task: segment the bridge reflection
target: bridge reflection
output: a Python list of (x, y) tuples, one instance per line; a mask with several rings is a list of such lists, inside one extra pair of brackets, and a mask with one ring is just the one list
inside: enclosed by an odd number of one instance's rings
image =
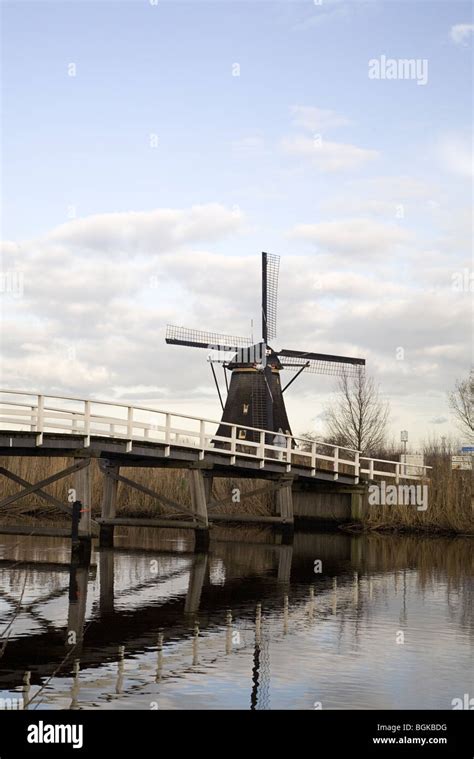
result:
[[(0, 688), (9, 691), (23, 689), (30, 699), (53, 676), (71, 680), (71, 708), (77, 707), (79, 671), (116, 667), (115, 693), (122, 691), (124, 674), (147, 652), (156, 652), (155, 682), (164, 677), (164, 663), (173, 660), (173, 668), (198, 664), (204, 652), (213, 661), (246, 647), (253, 651), (251, 708), (261, 708), (265, 701), (265, 679), (261, 674), (267, 665), (269, 630), (273, 639), (311, 624), (317, 610), (318, 618), (331, 617), (342, 621), (350, 608), (357, 638), (358, 620), (370, 614), (373, 596), (385, 592), (387, 580), (401, 596), (400, 624), (406, 624), (407, 610), (403, 600), (406, 575), (418, 560), (421, 582), (429, 581), (430, 562), (435, 560), (436, 548), (430, 549), (430, 560), (420, 555), (420, 540), (394, 542), (346, 534), (295, 534), (293, 545), (284, 545), (272, 532), (245, 530), (246, 541), (235, 541), (233, 531), (221, 530), (209, 554), (193, 554), (184, 540), (176, 552), (152, 540), (148, 548), (100, 549), (93, 558), (97, 563), (90, 568), (51, 562), (51, 550), (62, 558), (53, 541), (44, 539), (43, 564), (33, 562), (34, 552), (26, 546), (24, 552), (14, 551), (14, 562), (4, 557), (0, 564), (0, 599), (3, 623), (12, 625), (0, 662)], [(458, 548), (439, 557), (455, 586), (457, 555), (461, 555), (459, 570), (465, 572), (466, 553)], [(19, 607), (16, 602), (20, 587), (26, 582), (26, 593)], [(315, 561), (321, 562), (322, 572), (315, 573)]]

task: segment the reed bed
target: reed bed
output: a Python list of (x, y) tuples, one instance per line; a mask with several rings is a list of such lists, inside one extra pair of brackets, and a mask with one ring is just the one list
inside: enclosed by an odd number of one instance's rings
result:
[[(414, 505), (394, 506), (367, 506), (363, 524), (369, 530), (410, 530), (474, 534), (474, 514), (472, 496), (472, 473), (468, 471), (451, 471), (450, 455), (434, 450), (427, 455), (426, 463), (433, 467), (428, 484), (428, 507), (426, 511), (418, 511)], [(213, 486), (212, 500), (223, 501), (234, 495), (234, 499), (211, 507), (212, 512), (243, 513), (266, 515), (273, 513), (273, 494), (257, 494), (244, 499), (244, 494), (265, 485), (266, 481), (225, 478), (215, 478)], [(190, 495), (186, 473), (182, 470), (122, 467), (121, 474), (188, 508), (190, 504)], [(0, 465), (8, 469), (29, 482), (39, 481), (70, 465), (70, 458), (7, 457), (0, 460)], [(120, 482), (118, 487), (117, 516), (157, 516), (176, 513), (168, 507), (162, 505), (155, 499)], [(64, 517), (61, 511), (34, 494), (7, 507), (8, 519), (20, 516), (62, 521)], [(92, 509), (94, 518), (100, 515), (102, 492), (102, 475), (98, 468), (96, 461), (92, 461)], [(44, 490), (63, 502), (67, 501), (68, 489), (73, 486), (72, 477), (48, 485)], [(4, 497), (18, 491), (19, 486), (2, 475), (0, 481), (0, 496)], [(387, 478), (387, 484), (393, 484), (394, 480)], [(240, 491), (240, 503), (236, 498)], [(0, 516), (5, 520), (7, 514)]]
[[(235, 501), (214, 505), (211, 510), (216, 513), (248, 513), (264, 515), (271, 513), (272, 505), (271, 495), (261, 494), (245, 498), (244, 494), (269, 484), (262, 480), (243, 480), (236, 478), (215, 478), (213, 485), (212, 500), (220, 501), (234, 497)], [(128, 467), (121, 467), (120, 474), (155, 491), (166, 498), (181, 504), (186, 508), (190, 508), (190, 495), (186, 473), (182, 470)], [(37, 482), (71, 465), (71, 459), (63, 458), (17, 457), (0, 457), (0, 465), (29, 482)], [(119, 482), (117, 498), (117, 516), (148, 516), (177, 513), (150, 496)], [(9, 516), (25, 515), (58, 519), (63, 514), (60, 510), (48, 504), (38, 495), (32, 494), (7, 507)], [(94, 459), (91, 463), (92, 471), (92, 513), (94, 517), (100, 516), (102, 493), (102, 475)], [(63, 502), (67, 502), (68, 490), (73, 487), (73, 478), (69, 477), (45, 487), (44, 491)], [(0, 480), (0, 498), (16, 493), (20, 486), (1, 475)], [(240, 502), (236, 500), (240, 492)]]
[(450, 456), (436, 451), (425, 458), (426, 464), (433, 467), (426, 483), (428, 490), (427, 511), (418, 511), (414, 505), (384, 506), (369, 505), (366, 498), (366, 514), (364, 522), (370, 529), (402, 529), (451, 532), (456, 533), (474, 534), (474, 504), (472, 496), (472, 471), (452, 471)]

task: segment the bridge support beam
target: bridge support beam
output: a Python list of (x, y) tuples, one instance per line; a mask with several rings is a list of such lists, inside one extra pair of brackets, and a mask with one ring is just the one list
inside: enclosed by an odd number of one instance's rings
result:
[[(114, 519), (116, 516), (116, 511), (118, 484), (118, 479), (112, 475), (120, 475), (120, 466), (107, 459), (99, 460), (99, 468), (102, 473), (103, 487), (102, 492), (101, 515), (101, 519)], [(114, 524), (100, 524), (99, 543), (100, 547), (113, 547), (114, 541)]]
[(195, 552), (206, 552), (209, 547), (209, 527), (207, 507), (206, 487), (205, 478), (202, 471), (198, 468), (190, 468), (188, 471), (188, 477), (191, 499), (192, 512), (197, 521), (197, 525), (195, 531)]
[(358, 521), (363, 521), (366, 514), (366, 506), (364, 500), (364, 495), (359, 491), (351, 493), (351, 519)]

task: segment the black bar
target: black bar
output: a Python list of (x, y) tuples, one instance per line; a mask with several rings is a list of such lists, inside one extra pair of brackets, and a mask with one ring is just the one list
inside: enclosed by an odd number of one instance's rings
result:
[[(259, 649), (250, 665), (249, 676), (252, 696), (246, 710), (215, 710), (216, 698), (207, 698), (205, 693), (199, 695), (199, 708), (186, 711), (166, 709), (159, 692), (144, 700), (143, 709), (50, 710), (44, 709), (33, 711), (15, 709), (0, 711), (0, 756), (4, 759), (22, 759), (33, 756), (63, 759), (67, 757), (99, 757), (104, 751), (109, 756), (146, 756), (139, 746), (153, 746), (156, 742), (157, 731), (179, 736), (182, 751), (196, 751), (196, 735), (212, 735), (218, 716), (219, 726), (245, 752), (251, 740), (254, 750), (281, 754), (281, 745), (285, 734), (294, 741), (302, 741), (306, 735), (319, 745), (330, 748), (331, 755), (348, 757), (403, 757), (407, 759), (443, 758), (473, 759), (472, 718), (470, 711), (422, 710), (326, 710), (317, 702), (306, 710), (275, 710), (260, 701), (263, 672)], [(54, 735), (54, 725), (62, 726), (62, 734), (68, 737), (68, 743), (50, 743), (46, 734)], [(74, 739), (78, 750), (73, 750)], [(66, 731), (69, 726), (75, 729)]]

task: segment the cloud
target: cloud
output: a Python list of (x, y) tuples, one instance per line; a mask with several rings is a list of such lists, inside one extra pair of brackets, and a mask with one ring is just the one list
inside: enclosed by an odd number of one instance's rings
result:
[(429, 420), (429, 424), (438, 425), (440, 425), (448, 423), (449, 421), (448, 417), (444, 416), (435, 416)]
[[(129, 214), (107, 215), (99, 234), (109, 236), (102, 250), (94, 236), (94, 217), (86, 218), (57, 234), (57, 229), (41, 238), (4, 245), (8, 266), (20, 263), (25, 275), (24, 296), (8, 302), (2, 326), (3, 386), (130, 401), (215, 419), (220, 414), (204, 350), (165, 345), (164, 336), (167, 322), (223, 333), (249, 335), (252, 316), (259, 337), (260, 263), (259, 255), (230, 255), (224, 239), (241, 233), (243, 213), (235, 227), (231, 209), (213, 205), (218, 210), (212, 227), (212, 213), (191, 213), (190, 209), (173, 209), (164, 227), (162, 208), (149, 213), (160, 220), (156, 238), (150, 242), (149, 218), (133, 218), (135, 248), (116, 255), (117, 229), (130, 222)], [(454, 291), (452, 284), (453, 252), (459, 233), (459, 220), (453, 216), (451, 226), (443, 230), (444, 244), (436, 249), (436, 258), (425, 253), (434, 250), (400, 225), (351, 216), (292, 227), (293, 240), (315, 244), (319, 250), (282, 257), (279, 292), (278, 339), (274, 346), (366, 357), (369, 372), (382, 381), (383, 390), (404, 408), (411, 393), (425, 427), (428, 419), (446, 413), (445, 392), (464, 371), (468, 359), (471, 310), (469, 294)], [(297, 432), (307, 427), (307, 419), (318, 415), (324, 395), (334, 387), (334, 377), (302, 376), (288, 394), (288, 409)], [(409, 182), (400, 186), (415, 196), (421, 189)], [(202, 245), (203, 227), (216, 244)], [(396, 350), (404, 348), (404, 360), (396, 360)], [(436, 394), (431, 401), (425, 395), (425, 388)], [(388, 189), (398, 192), (396, 182)]]
[(438, 159), (443, 168), (450, 173), (463, 177), (472, 177), (474, 172), (472, 141), (472, 135), (466, 135), (455, 133), (451, 133), (442, 137), (438, 144), (437, 149)]
[(452, 26), (450, 30), (450, 37), (454, 44), (466, 47), (474, 30), (474, 24), (464, 23), (461, 24), (457, 24)]
[(137, 251), (148, 253), (157, 253), (192, 242), (217, 240), (238, 230), (242, 223), (242, 214), (238, 208), (230, 209), (216, 203), (194, 206), (189, 209), (160, 209), (144, 212), (124, 212), (95, 215), (71, 221), (54, 229), (48, 237), (53, 242), (60, 243), (104, 253), (135, 255)]
[[(192, 285), (192, 276), (203, 276), (194, 262), (206, 260), (207, 252), (195, 248), (201, 240), (219, 241), (241, 230), (243, 214), (216, 203), (185, 209), (156, 209), (151, 212), (102, 214), (71, 221), (38, 239), (16, 242), (8, 241), (3, 245), (2, 270), (21, 267), (24, 285), (22, 295), (8, 302), (2, 325), (2, 348), (7, 359), (2, 368), (2, 380), (10, 386), (56, 388), (75, 393), (91, 391), (105, 395), (122, 386), (160, 388), (164, 364), (160, 358), (164, 343), (164, 328), (171, 314), (182, 317), (196, 312), (195, 304), (204, 299)], [(172, 389), (178, 390), (199, 377), (191, 368), (188, 375), (181, 366), (176, 371)], [(213, 294), (217, 282), (210, 271), (206, 281), (209, 294)], [(228, 293), (230, 271), (222, 271), (222, 291)], [(222, 312), (222, 301), (215, 307)], [(214, 261), (209, 254), (209, 267)]]
[(312, 139), (300, 136), (285, 138), (281, 141), (281, 146), (284, 151), (290, 154), (303, 157), (313, 166), (321, 171), (334, 172), (357, 169), (380, 155), (377, 151), (357, 147), (353, 145), (333, 142), (322, 139)]
[(293, 122), (294, 124), (310, 131), (322, 131), (331, 128), (349, 125), (351, 123), (348, 119), (334, 111), (305, 106), (293, 105), (290, 109), (293, 116)]
[(385, 224), (366, 218), (349, 219), (311, 224), (298, 224), (289, 233), (290, 237), (297, 238), (314, 243), (322, 249), (341, 255), (357, 255), (361, 258), (387, 253), (395, 246), (406, 242), (411, 238), (408, 231), (394, 224)]

